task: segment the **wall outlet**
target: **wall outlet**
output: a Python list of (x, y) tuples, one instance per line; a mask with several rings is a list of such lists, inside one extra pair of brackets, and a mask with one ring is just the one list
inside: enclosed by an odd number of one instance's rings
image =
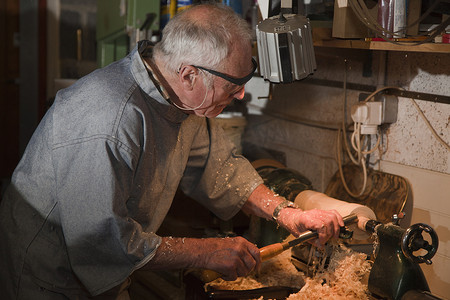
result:
[(393, 95), (387, 95), (383, 94), (375, 96), (374, 101), (370, 101), (366, 102), (362, 101), (357, 104), (352, 106), (351, 110), (351, 114), (352, 118), (355, 123), (361, 123), (361, 134), (376, 134), (378, 126), (382, 124), (392, 123), (396, 122), (397, 118), (398, 108), (398, 98)]

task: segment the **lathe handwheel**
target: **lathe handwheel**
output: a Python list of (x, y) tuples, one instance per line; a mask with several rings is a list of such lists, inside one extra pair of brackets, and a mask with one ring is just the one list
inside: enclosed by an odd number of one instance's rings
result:
[[(417, 263), (422, 263), (431, 264), (431, 258), (436, 254), (439, 242), (438, 237), (436, 233), (433, 228), (428, 225), (422, 223), (418, 223), (413, 225), (407, 229), (404, 233), (402, 237), (402, 242), (401, 246), (403, 254), (414, 262)], [(431, 244), (424, 240), (422, 234), (423, 231), (427, 232), (430, 236), (432, 240)], [(427, 251), (427, 254), (420, 256), (416, 256), (412, 253), (420, 249), (423, 249)]]

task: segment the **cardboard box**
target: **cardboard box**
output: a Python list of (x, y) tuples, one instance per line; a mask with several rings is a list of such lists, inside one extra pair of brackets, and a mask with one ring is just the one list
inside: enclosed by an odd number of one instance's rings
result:
[[(342, 38), (351, 39), (371, 37), (373, 36), (370, 29), (360, 21), (353, 11), (353, 10), (347, 2), (348, 1), (335, 0), (334, 9), (333, 25), (332, 32), (332, 36), (336, 38)], [(377, 18), (378, 7), (375, 2), (375, 6), (369, 7), (370, 12), (376, 21)]]

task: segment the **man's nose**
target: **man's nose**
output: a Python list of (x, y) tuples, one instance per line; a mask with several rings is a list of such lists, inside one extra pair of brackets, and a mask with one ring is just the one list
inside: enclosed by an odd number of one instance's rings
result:
[(245, 94), (245, 88), (244, 86), (233, 95), (235, 99), (242, 100)]

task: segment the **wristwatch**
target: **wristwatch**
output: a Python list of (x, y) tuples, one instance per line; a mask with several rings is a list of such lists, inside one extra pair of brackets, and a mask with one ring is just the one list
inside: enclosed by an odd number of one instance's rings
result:
[(286, 208), (287, 207), (297, 208), (299, 207), (292, 202), (287, 200), (285, 200), (276, 207), (273, 212), (272, 217), (274, 221), (278, 221), (277, 220), (282, 209)]

